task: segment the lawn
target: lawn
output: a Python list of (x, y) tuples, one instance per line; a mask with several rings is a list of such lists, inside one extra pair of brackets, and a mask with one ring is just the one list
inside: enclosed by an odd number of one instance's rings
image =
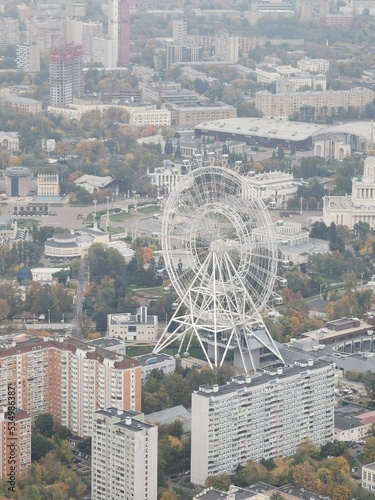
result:
[(32, 229), (34, 224), (40, 224), (40, 221), (33, 219), (35, 220), (27, 219), (17, 219), (17, 227), (20, 229), (29, 228), (27, 229)]
[(121, 222), (127, 219), (134, 217), (134, 214), (123, 212), (119, 213), (114, 213), (110, 214), (110, 222)]
[(156, 205), (154, 206), (138, 207), (138, 212), (145, 214), (155, 213), (159, 213), (160, 211), (160, 206)]

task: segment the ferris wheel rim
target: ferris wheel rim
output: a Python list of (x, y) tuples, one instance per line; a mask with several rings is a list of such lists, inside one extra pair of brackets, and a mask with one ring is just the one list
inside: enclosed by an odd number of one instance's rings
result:
[[(247, 198), (244, 198), (242, 191), (243, 178), (238, 174), (220, 166), (208, 166), (194, 170), (182, 178), (166, 202), (162, 219), (161, 239), (165, 264), (173, 287), (182, 301), (194, 278), (202, 271), (200, 259), (215, 252), (224, 252), (240, 273), (245, 272), (246, 265), (252, 269), (247, 271), (251, 279), (247, 281), (240, 277), (238, 272), (235, 278), (235, 284), (239, 290), (242, 285), (249, 294), (255, 308), (264, 308), (277, 279), (277, 241), (270, 237), (272, 222), (257, 192), (247, 187)], [(218, 227), (217, 231), (229, 235), (234, 231), (232, 240), (225, 241), (218, 238), (218, 243), (213, 242), (213, 234), (215, 221)], [(188, 268), (179, 275), (177, 269), (177, 258), (186, 262)], [(260, 228), (264, 233), (257, 242), (254, 229), (259, 230), (259, 221), (264, 221)], [(200, 286), (209, 284), (208, 276), (203, 276)], [(230, 274), (229, 260), (225, 259), (227, 275)], [(202, 179), (197, 187), (196, 179)], [(223, 193), (218, 192), (218, 188), (223, 188)], [(223, 251), (219, 249), (222, 240)], [(201, 219), (196, 218), (200, 212)], [(216, 212), (218, 220), (214, 221)], [(214, 184), (209, 178), (216, 180)]]

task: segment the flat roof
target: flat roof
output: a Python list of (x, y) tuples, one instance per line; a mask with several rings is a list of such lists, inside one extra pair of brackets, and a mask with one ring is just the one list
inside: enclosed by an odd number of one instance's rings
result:
[(270, 372), (251, 377), (251, 381), (247, 382), (245, 377), (240, 376), (232, 378), (232, 382), (230, 382), (225, 385), (218, 387), (218, 391), (213, 391), (213, 386), (206, 384), (200, 386), (199, 390), (194, 392), (200, 395), (208, 398), (220, 396), (224, 394), (230, 394), (245, 388), (251, 389), (265, 384), (276, 379), (286, 379), (299, 374), (304, 371), (309, 370), (313, 371), (333, 364), (322, 360), (314, 358), (313, 361), (313, 365), (310, 366), (307, 359), (296, 360), (294, 365), (282, 368), (282, 373)]
[(204, 130), (211, 130), (217, 132), (239, 134), (251, 136), (266, 137), (287, 140), (300, 141), (313, 137), (317, 139), (323, 135), (345, 134), (346, 133), (361, 137), (368, 142), (371, 136), (371, 121), (349, 122), (325, 125), (312, 124), (279, 119), (271, 119), (250, 117), (248, 118), (236, 118), (208, 121), (196, 125), (195, 129)]
[(329, 329), (329, 327), (325, 327), (311, 332), (306, 332), (302, 333), (303, 336), (309, 338), (318, 340), (322, 340), (329, 339), (342, 336), (343, 335), (353, 333), (357, 333), (362, 335), (366, 335), (366, 329), (372, 329), (371, 325), (361, 320), (360, 322), (360, 326), (348, 328), (347, 329), (337, 330)]
[(248, 117), (250, 118), (235, 118), (209, 121), (198, 124), (195, 129), (231, 134), (244, 135), (255, 137), (264, 137), (283, 140), (300, 141), (308, 139), (312, 136), (326, 132), (327, 126), (308, 123), (296, 122), (285, 120), (279, 120)]
[(134, 358), (138, 360), (140, 362), (141, 366), (147, 366), (151, 367), (158, 363), (152, 364), (147, 363), (148, 360), (153, 358), (157, 358), (159, 363), (168, 360), (174, 359), (173, 356), (166, 354), (147, 353), (149, 354), (138, 355), (140, 356), (134, 356)]

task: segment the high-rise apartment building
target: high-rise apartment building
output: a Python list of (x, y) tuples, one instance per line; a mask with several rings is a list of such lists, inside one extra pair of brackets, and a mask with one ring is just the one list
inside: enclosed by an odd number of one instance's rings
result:
[(93, 422), (92, 445), (92, 482), (91, 495), (93, 500), (157, 500), (157, 448), (158, 430), (156, 426), (144, 422), (144, 415), (138, 412), (130, 411), (125, 411), (112, 407), (94, 413)]
[(117, 41), (116, 46), (116, 59), (119, 65), (121, 66), (129, 62), (130, 41), (129, 22), (129, 0), (109, 0), (108, 9), (108, 33), (109, 37)]
[(35, 43), (33, 44), (25, 44), (17, 45), (17, 53), (16, 57), (17, 63), (17, 68), (29, 73), (40, 72), (40, 49), (39, 44)]
[(82, 46), (71, 43), (59, 48), (52, 48), (50, 52), (50, 105), (64, 107), (72, 103), (74, 97), (81, 97), (83, 93), (82, 50)]
[(235, 377), (231, 383), (224, 386), (201, 386), (192, 396), (191, 482), (204, 485), (208, 476), (225, 473), (234, 473), (238, 465), (244, 465), (250, 460), (256, 461), (294, 454), (298, 445), (308, 438), (319, 445), (333, 440), (334, 432), (334, 366), (319, 360), (302, 360), (287, 368), (282, 368), (254, 377)]
[(239, 37), (234, 35), (230, 35), (226, 33), (220, 33), (215, 36), (215, 55), (216, 59), (233, 63), (237, 63), (239, 56)]
[(83, 23), (82, 46), (83, 50), (83, 54), (91, 57), (92, 58), (94, 54), (94, 37), (103, 38), (104, 34), (103, 28), (103, 24), (99, 22), (87, 22)]
[(111, 69), (115, 69), (117, 66), (117, 43), (115, 39), (109, 38), (103, 38), (95, 37), (93, 40), (93, 62), (100, 64), (105, 68)]
[(11, 18), (3, 18), (3, 16), (0, 20), (0, 49), (5, 49), (9, 46), (15, 45), (19, 43), (19, 20)]
[(141, 367), (139, 361), (98, 348), (93, 347), (72, 338), (48, 339), (34, 338), (0, 351), (0, 407), (7, 404), (7, 388), (9, 384), (16, 389), (16, 406), (24, 410), (32, 417), (47, 412), (52, 414), (56, 422), (67, 427), (74, 433), (82, 437), (91, 435), (93, 412), (101, 408), (112, 406), (139, 411), (141, 406)]
[(172, 24), (173, 36), (173, 42), (177, 44), (180, 44), (186, 46), (187, 44), (187, 22), (182, 20), (174, 20)]
[[(24, 474), (27, 472), (31, 464), (31, 419), (25, 411), (15, 408), (9, 407), (9, 402), (12, 396), (8, 399), (8, 406), (4, 407), (0, 414), (0, 479), (6, 478), (8, 481), (12, 481), (12, 477)], [(10, 387), (7, 391), (14, 391)]]

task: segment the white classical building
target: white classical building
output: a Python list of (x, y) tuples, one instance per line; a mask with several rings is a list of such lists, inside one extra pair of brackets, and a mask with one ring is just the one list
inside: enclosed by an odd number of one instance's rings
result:
[(281, 208), (288, 200), (293, 198), (297, 192), (300, 183), (293, 178), (293, 174), (279, 171), (272, 171), (263, 173), (255, 174), (255, 172), (249, 172), (248, 176), (244, 178), (244, 189), (246, 189), (246, 185), (251, 186), (257, 190), (263, 201), (273, 201), (273, 208)]
[(336, 224), (345, 225), (352, 229), (357, 222), (365, 222), (369, 224), (370, 228), (375, 228), (375, 151), (370, 144), (368, 155), (364, 164), (364, 173), (362, 178), (352, 178), (352, 194), (344, 196), (325, 196), (323, 199), (323, 219), (326, 225), (330, 225), (333, 221)]
[(37, 193), (38, 197), (55, 198), (59, 197), (60, 191), (59, 181), (59, 177), (57, 173), (49, 173), (47, 174), (38, 174), (37, 179)]
[(191, 482), (203, 485), (208, 476), (225, 473), (234, 474), (239, 464), (244, 465), (249, 461), (290, 456), (294, 454), (298, 445), (308, 439), (320, 445), (332, 441), (334, 433), (334, 366), (322, 360), (306, 360), (296, 361), (294, 366), (268, 371), (259, 376), (252, 377), (235, 377), (226, 386), (204, 385), (192, 393)]
[(143, 413), (132, 411), (127, 411), (112, 407), (94, 412), (92, 440), (93, 447), (92, 462), (92, 478), (91, 499), (96, 500), (117, 500), (121, 499), (148, 500), (157, 500), (157, 474), (158, 426), (145, 423)]
[(171, 160), (163, 160), (163, 167), (157, 167), (151, 172), (149, 168), (147, 168), (147, 175), (150, 179), (151, 184), (156, 186), (158, 189), (167, 191), (169, 193), (171, 189), (173, 189), (182, 177), (181, 170), (181, 165), (176, 163), (172, 163)]
[(327, 159), (332, 158), (341, 161), (347, 156), (351, 154), (351, 145), (348, 143), (346, 143), (338, 137), (334, 136), (314, 142), (314, 156), (318, 156)]
[(1, 147), (10, 151), (17, 150), (19, 149), (19, 133), (17, 132), (10, 132), (0, 131), (0, 147)]

